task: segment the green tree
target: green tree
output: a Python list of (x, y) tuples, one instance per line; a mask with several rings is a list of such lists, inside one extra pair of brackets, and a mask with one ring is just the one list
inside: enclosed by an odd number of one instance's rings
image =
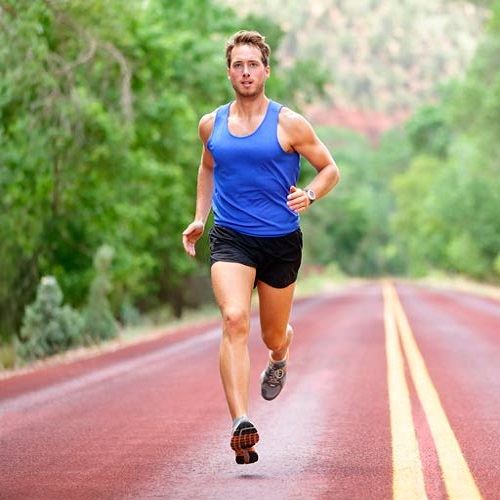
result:
[(418, 154), (426, 154), (442, 158), (446, 157), (451, 138), (452, 131), (447, 119), (445, 108), (441, 105), (424, 105), (416, 110), (411, 119), (407, 122), (406, 127), (408, 138), (413, 150)]
[[(207, 242), (204, 238), (198, 261), (191, 261), (182, 251), (180, 233), (193, 215), (197, 168), (201, 151), (196, 132), (199, 117), (232, 96), (225, 74), (224, 41), (235, 29), (262, 24), (279, 43), (280, 30), (268, 20), (256, 18), (241, 21), (233, 11), (206, 0), (159, 0), (123, 2), (118, 0), (11, 0), (0, 4), (0, 242), (0, 275), (0, 337), (9, 337), (19, 328), (25, 304), (33, 300), (40, 275), (55, 275), (69, 303), (76, 307), (84, 307), (92, 280), (92, 258), (103, 243), (115, 248), (112, 270), (113, 292), (109, 298), (111, 309), (116, 316), (125, 302), (145, 311), (167, 303), (179, 316), (186, 304), (197, 299), (185, 291), (184, 281), (207, 270)], [(280, 78), (272, 77), (276, 91), (286, 89)], [(301, 93), (298, 83), (288, 102)]]
[(443, 167), (443, 161), (427, 156), (418, 156), (413, 160), (409, 169), (395, 177), (392, 181), (396, 204), (392, 222), (394, 230), (394, 240), (397, 244), (400, 252), (406, 255), (406, 262), (410, 273), (414, 275), (423, 275), (435, 264), (442, 264), (443, 242), (446, 228), (444, 222), (436, 218), (433, 207), (442, 190), (437, 180)]
[[(338, 130), (319, 129), (320, 134), (332, 152), (341, 170), (341, 181), (332, 194), (325, 198), (303, 217), (302, 223), (307, 239), (304, 256), (306, 264), (336, 262), (342, 271), (352, 275), (371, 276), (393, 272), (400, 272), (404, 266), (392, 240), (392, 234), (389, 221), (394, 205), (393, 196), (390, 188), (391, 178), (396, 172), (401, 172), (411, 157), (411, 149), (407, 138), (401, 130), (394, 130), (384, 136), (376, 148), (367, 139), (355, 133)], [(302, 184), (307, 184), (308, 178), (315, 171), (304, 169)]]
[(227, 94), (222, 75), (224, 61), (220, 55), (224, 37), (222, 32), (235, 18), (232, 13), (203, 0), (178, 2), (127, 2), (95, 0), (70, 2), (36, 0), (32, 2), (14, 1), (2, 5), (1, 27), (0, 138), (0, 209), (0, 259), (14, 265), (2, 266), (0, 286), (1, 332), (15, 331), (24, 305), (32, 296), (40, 274), (55, 274), (72, 303), (82, 306), (91, 280), (92, 255), (105, 240), (116, 249), (114, 307), (118, 309), (124, 297), (132, 297), (144, 307), (177, 300), (183, 275), (192, 271), (194, 266), (181, 256), (179, 235), (191, 211), (199, 149), (196, 137), (196, 120), (210, 101)]

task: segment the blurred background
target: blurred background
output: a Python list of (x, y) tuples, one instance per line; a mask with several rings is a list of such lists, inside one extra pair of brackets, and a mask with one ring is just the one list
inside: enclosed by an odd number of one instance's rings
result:
[[(238, 29), (255, 29), (265, 34), (273, 50), (266, 95), (303, 113), (328, 145), (342, 172), (339, 186), (301, 219), (306, 242), (302, 278), (320, 274), (331, 279), (393, 277), (457, 276), (497, 285), (500, 277), (500, 0), (469, 1), (453, 0), (281, 0), (244, 2), (221, 0), (6, 0), (0, 2), (0, 368), (10, 368), (79, 346), (92, 345), (117, 337), (127, 328), (149, 328), (214, 306), (209, 279), (207, 237), (202, 238), (195, 261), (182, 251), (181, 232), (193, 217), (197, 171), (201, 150), (196, 128), (200, 117), (233, 96), (226, 74), (224, 48), (226, 39)], [(304, 163), (301, 184), (306, 184), (315, 171)]]

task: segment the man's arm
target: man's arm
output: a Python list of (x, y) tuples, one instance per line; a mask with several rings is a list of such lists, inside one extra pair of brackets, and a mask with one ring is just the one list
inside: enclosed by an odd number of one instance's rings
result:
[(280, 123), (279, 140), (285, 150), (295, 151), (305, 158), (316, 170), (317, 174), (304, 190), (292, 185), (288, 199), (288, 207), (296, 212), (302, 212), (308, 208), (311, 202), (305, 191), (307, 189), (314, 190), (317, 199), (323, 197), (339, 182), (340, 178), (339, 170), (333, 158), (325, 144), (320, 140), (310, 124), (303, 116), (284, 107), (280, 114)]
[(199, 124), (199, 134), (203, 147), (197, 180), (197, 192), (195, 216), (194, 220), (183, 232), (183, 245), (186, 252), (193, 257), (195, 256), (195, 244), (202, 235), (204, 231), (206, 221), (210, 212), (212, 200), (213, 188), (213, 159), (211, 154), (207, 147), (207, 142), (212, 130), (215, 114), (211, 113), (202, 117)]

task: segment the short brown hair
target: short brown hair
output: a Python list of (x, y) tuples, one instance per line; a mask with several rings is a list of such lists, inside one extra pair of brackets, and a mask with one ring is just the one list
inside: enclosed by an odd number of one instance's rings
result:
[(256, 31), (241, 30), (234, 34), (226, 43), (226, 56), (227, 66), (230, 67), (231, 63), (231, 55), (233, 48), (237, 45), (249, 45), (257, 47), (261, 53), (261, 59), (265, 67), (269, 66), (269, 62), (271, 51), (270, 46), (265, 41), (265, 37)]

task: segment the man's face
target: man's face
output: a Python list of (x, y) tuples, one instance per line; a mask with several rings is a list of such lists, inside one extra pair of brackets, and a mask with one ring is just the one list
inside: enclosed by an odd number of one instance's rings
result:
[(242, 97), (252, 97), (257, 95), (263, 93), (266, 80), (270, 73), (270, 67), (263, 64), (260, 50), (254, 46), (246, 45), (236, 45), (231, 52), (231, 64), (228, 70), (228, 76), (235, 92)]

